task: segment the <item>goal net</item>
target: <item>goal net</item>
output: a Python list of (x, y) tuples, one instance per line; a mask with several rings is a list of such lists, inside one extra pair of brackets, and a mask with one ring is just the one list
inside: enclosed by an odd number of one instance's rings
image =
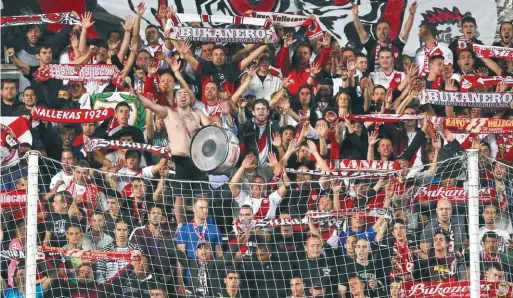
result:
[[(25, 272), (27, 258), (34, 258), (38, 267), (34, 271), (37, 297), (450, 297), (471, 297), (471, 275), (478, 276), (472, 282), (482, 297), (511, 296), (510, 267), (513, 263), (511, 209), (513, 170), (510, 165), (480, 156), (476, 166), (465, 152), (459, 151), (438, 162), (422, 167), (411, 166), (406, 162), (331, 161), (332, 168), (346, 168), (342, 170), (316, 171), (301, 169), (279, 169), (268, 182), (250, 170), (244, 171), (239, 183), (230, 184), (227, 176), (209, 176), (210, 182), (190, 182), (173, 180), (173, 171), (165, 167), (150, 178), (146, 167), (136, 174), (120, 169), (94, 170), (86, 162), (62, 163), (41, 156), (38, 163), (37, 210), (33, 226), (27, 226), (26, 200), (27, 188), (27, 159), (21, 159), (17, 165), (1, 170), (1, 282), (23, 291), (26, 277)], [(26, 231), (37, 231), (37, 254), (25, 256)], [(473, 170), (480, 179), (468, 180)], [(436, 153), (428, 151), (432, 160), (437, 160)]]

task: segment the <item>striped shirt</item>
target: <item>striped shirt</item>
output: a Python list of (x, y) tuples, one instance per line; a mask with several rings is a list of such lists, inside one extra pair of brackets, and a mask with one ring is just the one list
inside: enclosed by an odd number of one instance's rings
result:
[[(97, 283), (102, 284), (106, 282), (113, 277), (122, 269), (129, 264), (129, 261), (120, 261), (101, 260), (97, 262)], [(111, 243), (104, 247), (104, 251), (109, 251), (124, 252), (136, 250), (141, 251), (140, 247), (138, 245), (130, 243), (125, 247), (120, 247), (115, 243)]]

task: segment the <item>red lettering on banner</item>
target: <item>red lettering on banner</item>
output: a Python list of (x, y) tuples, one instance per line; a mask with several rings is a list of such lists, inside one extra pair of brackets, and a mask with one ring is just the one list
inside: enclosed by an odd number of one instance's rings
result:
[[(414, 197), (415, 200), (422, 200), (429, 201), (438, 200), (443, 198), (447, 198), (452, 202), (468, 202), (468, 191), (461, 187), (446, 187), (434, 185), (430, 185), (428, 186), (424, 186), (418, 187)], [(481, 188), (479, 191), (479, 199), (481, 203), (485, 203), (490, 202), (494, 200), (493, 189), (487, 188)]]
[[(401, 283), (400, 296), (402, 298), (434, 298), (449, 297), (470, 298), (470, 283), (467, 281), (460, 281), (458, 282), (405, 282)], [(483, 281), (481, 283), (481, 289), (480, 297), (512, 297), (512, 292), (513, 286), (509, 283), (504, 282), (498, 283), (487, 283)]]

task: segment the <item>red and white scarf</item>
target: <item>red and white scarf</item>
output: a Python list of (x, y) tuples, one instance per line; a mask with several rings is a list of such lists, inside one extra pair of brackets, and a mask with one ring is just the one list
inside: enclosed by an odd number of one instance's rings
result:
[(483, 45), (473, 44), (473, 49), (477, 56), (481, 58), (490, 58), (509, 59), (513, 59), (513, 48), (500, 47), (496, 46), (489, 46)]
[(147, 151), (160, 156), (167, 157), (171, 157), (171, 153), (167, 147), (158, 146), (156, 145), (136, 143), (137, 142), (129, 142), (125, 141), (121, 142), (118, 140), (108, 140), (100, 138), (90, 138), (86, 145), (86, 151), (91, 152), (95, 151), (99, 149), (121, 149), (138, 150)]
[(432, 46), (428, 48), (425, 44), (423, 47), (424, 56), (424, 60), (422, 68), (420, 72), (420, 76), (424, 77), (425, 76), (429, 73), (429, 59), (434, 56), (439, 55), (443, 55), (443, 51), (438, 47), (438, 41), (435, 41)]
[(101, 81), (111, 81), (114, 77), (119, 76), (119, 70), (115, 65), (101, 64), (87, 64), (83, 65), (61, 64), (49, 64), (39, 69), (35, 72), (33, 74), (34, 79), (39, 83), (47, 81), (51, 79), (78, 81), (92, 81), (96, 82)]
[(266, 29), (270, 28), (271, 24), (267, 18), (259, 18), (239, 16), (217, 15), (205, 15), (187, 14), (177, 13), (172, 15), (167, 21), (165, 29), (175, 27), (180, 24), (196, 22), (200, 22), (212, 24), (213, 23), (235, 24), (242, 25), (250, 25), (255, 26), (262, 27)]
[(273, 30), (269, 29), (245, 29), (223, 28), (207, 28), (185, 27), (176, 27), (170, 31), (168, 37), (177, 40), (187, 40), (193, 42), (233, 43), (256, 44), (267, 44), (279, 41), (279, 39)]
[(81, 25), (80, 17), (76, 16), (71, 12), (62, 12), (58, 13), (41, 14), (31, 15), (9, 16), (4, 16), (0, 17), (0, 27), (13, 26), (35, 24), (42, 24), (46, 23), (51, 24), (58, 24), (77, 25)]
[(402, 248), (396, 240), (392, 248), (392, 269), (389, 276), (390, 280), (394, 280), (399, 278), (403, 281), (409, 281), (413, 278), (412, 274), (414, 265), (413, 260), (413, 253), (408, 246), (407, 241)]
[(98, 122), (103, 121), (108, 119), (114, 115), (113, 109), (109, 108), (105, 109), (87, 110), (76, 109), (70, 110), (57, 110), (48, 108), (41, 106), (37, 106), (32, 109), (33, 120), (39, 119), (43, 121), (46, 121), (54, 123), (85, 123)]

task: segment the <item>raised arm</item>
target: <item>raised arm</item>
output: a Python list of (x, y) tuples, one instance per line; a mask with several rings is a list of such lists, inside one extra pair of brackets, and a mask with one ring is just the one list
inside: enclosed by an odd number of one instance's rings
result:
[(157, 115), (162, 118), (164, 118), (168, 115), (168, 111), (166, 107), (160, 105), (154, 102), (133, 89), (133, 87), (129, 83), (131, 92), (133, 92), (144, 107), (149, 109), (151, 110)]
[(418, 5), (417, 0), (410, 5), (409, 10), (409, 15), (404, 27), (400, 34), (400, 39), (405, 43), (406, 43), (409, 37), (409, 35), (411, 31), (414, 20), (414, 18)]
[(128, 58), (123, 67), (122, 72), (123, 77), (126, 77), (130, 71), (131, 68), (134, 62), (136, 57), (137, 49), (139, 47), (139, 43), (137, 38), (136, 37), (132, 37), (130, 45), (130, 54)]
[(124, 29), (124, 34), (120, 49), (117, 55), (120, 61), (124, 62), (123, 61), (129, 47), (131, 39), (131, 33), (135, 24), (135, 18), (132, 16), (127, 16), (124, 23), (122, 21), (121, 24)]
[(20, 69), (20, 70), (24, 75), (28, 75), (30, 71), (30, 67), (19, 59), (15, 54), (15, 52), (14, 48), (10, 48), (8, 49), (7, 49), (6, 53), (9, 58), (16, 67)]
[(243, 161), (240, 167), (239, 168), (232, 177), (230, 181), (229, 187), (232, 193), (232, 197), (235, 198), (239, 196), (240, 190), (240, 186), (239, 184), (242, 178), (242, 177), (247, 169), (251, 169), (256, 167), (256, 163), (254, 162), (256, 157), (252, 154), (248, 154)]
[(95, 21), (91, 21), (92, 16), (92, 12), (85, 12), (85, 14), (81, 15), (81, 24), (82, 28), (80, 37), (79, 46), (79, 51), (82, 53), (86, 52), (87, 48), (87, 32), (89, 28), (93, 25), (94, 25)]
[(258, 69), (258, 65), (254, 64), (248, 69), (247, 74), (240, 86), (237, 89), (231, 97), (231, 101), (236, 105), (239, 101), (242, 95), (247, 89), (249, 87), (250, 83), (255, 76)]
[(314, 156), (319, 167), (322, 171), (328, 171), (330, 170), (325, 161), (321, 156), (317, 150), (317, 146), (316, 145), (313, 141), (309, 140), (307, 140), (307, 143), (309, 148), (309, 152)]
[(269, 47), (266, 45), (261, 45), (261, 46), (256, 49), (257, 50), (252, 51), (250, 55), (242, 60), (239, 65), (239, 69), (242, 70), (243, 70), (253, 61)]
[(174, 58), (171, 59), (165, 55), (164, 59), (166, 63), (170, 66), (174, 74), (176, 79), (179, 83), (182, 88), (186, 89), (186, 90), (189, 94), (191, 97), (191, 99), (196, 98), (196, 96), (187, 83), (180, 72), (181, 62), (180, 63)]
[(352, 9), (353, 20), (354, 22), (355, 28), (357, 32), (361, 42), (364, 43), (368, 40), (369, 37), (362, 24), (359, 18), (359, 10), (357, 5), (353, 2)]
[(144, 2), (141, 2), (137, 5), (136, 10), (136, 14), (135, 21), (133, 29), (133, 36), (135, 37), (139, 37), (141, 19), (146, 9), (145, 4)]
[(184, 58), (191, 66), (194, 71), (198, 71), (200, 64), (196, 57), (192, 54), (191, 49), (191, 44), (187, 41), (180, 43), (176, 41), (172, 41), (173, 44), (180, 55), (184, 57)]
[(158, 176), (162, 168), (164, 168), (167, 164), (167, 159), (163, 158), (160, 158), (159, 162), (156, 165), (152, 166), (151, 171), (153, 176)]
[(91, 54), (91, 50), (90, 49), (86, 49), (86, 50), (82, 55), (78, 57), (74, 60), (69, 62), (69, 64), (74, 65), (75, 65), (83, 64), (89, 61), (90, 59)]
[(375, 144), (379, 142), (378, 133), (377, 131), (373, 131), (368, 134), (368, 140), (369, 146), (368, 144), (367, 160), (370, 161), (374, 160), (374, 148)]

